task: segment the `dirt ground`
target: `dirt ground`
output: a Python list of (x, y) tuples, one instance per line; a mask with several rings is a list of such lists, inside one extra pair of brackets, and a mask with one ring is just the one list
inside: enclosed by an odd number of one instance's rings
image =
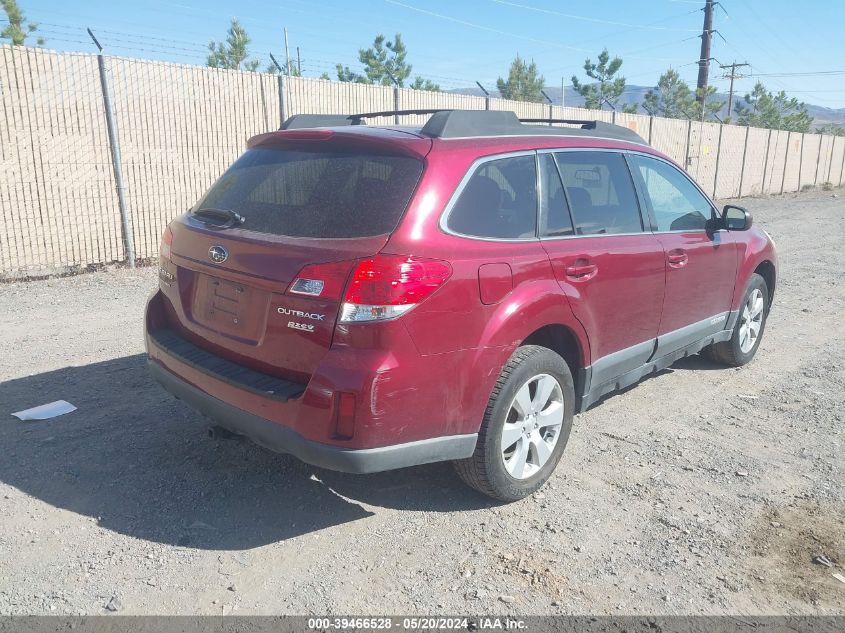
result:
[[(143, 302), (156, 283), (154, 270), (116, 271), (0, 287), (0, 614), (125, 614), (258, 614), (479, 613), (562, 614), (845, 614), (845, 584), (831, 575), (845, 572), (845, 366), (845, 194), (842, 190), (742, 201), (777, 241), (782, 275), (762, 347), (752, 365), (736, 370), (719, 368), (695, 356), (577, 416), (568, 449), (549, 486), (523, 502), (498, 506), (461, 485), (446, 463), (363, 477), (324, 472), (240, 440), (216, 440), (206, 436), (203, 418), (162, 391), (147, 375), (141, 335)], [(49, 421), (21, 423), (10, 412), (63, 398), (78, 406), (78, 411)], [(813, 562), (817, 555), (827, 556), (832, 568)]]

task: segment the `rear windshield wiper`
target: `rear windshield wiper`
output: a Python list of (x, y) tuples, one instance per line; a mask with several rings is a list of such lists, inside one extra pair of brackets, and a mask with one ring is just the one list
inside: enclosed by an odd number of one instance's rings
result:
[(194, 217), (208, 225), (217, 228), (231, 228), (243, 224), (246, 218), (231, 210), (208, 207), (197, 210), (192, 213)]

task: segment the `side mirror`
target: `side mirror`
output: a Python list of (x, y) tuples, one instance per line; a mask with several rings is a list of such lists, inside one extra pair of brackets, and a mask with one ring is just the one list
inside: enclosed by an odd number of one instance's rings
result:
[(753, 221), (751, 213), (746, 209), (742, 207), (734, 205), (726, 205), (723, 210), (722, 217), (722, 223), (725, 229), (732, 231), (744, 231), (751, 228)]

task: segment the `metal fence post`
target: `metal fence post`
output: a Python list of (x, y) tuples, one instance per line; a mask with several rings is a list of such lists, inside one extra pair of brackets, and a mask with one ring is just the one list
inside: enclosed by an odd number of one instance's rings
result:
[[(398, 112), (400, 109), (400, 92), (398, 87), (394, 87), (393, 90), (394, 112)], [(399, 115), (394, 113), (394, 124), (399, 125)]]
[(648, 144), (650, 145), (652, 144), (653, 126), (654, 120), (654, 116), (649, 116), (648, 137)]
[(129, 216), (125, 196), (125, 188), (122, 174), (121, 159), (117, 127), (115, 122), (111, 92), (104, 56), (102, 52), (102, 48), (93, 33), (88, 29), (90, 35), (100, 51), (97, 56), (106, 121), (114, 175), (121, 221), (121, 227), (127, 262), (130, 268), (135, 268), (135, 251), (133, 230)]
[(802, 187), (803, 158), (804, 145), (805, 137), (805, 133), (801, 133), (801, 141), (799, 159), (798, 182), (796, 192), (800, 192)]
[(686, 142), (685, 155), (685, 160), (684, 169), (689, 173), (690, 159), (690, 148), (691, 138), (692, 120), (688, 118), (688, 126)]
[(834, 151), (837, 137), (832, 135), (831, 139), (829, 156), (828, 161), (828, 170), (826, 180), (826, 182), (831, 183), (832, 166), (834, 155)]
[[(780, 195), (783, 195), (785, 186), (786, 169), (788, 164), (788, 156), (790, 148), (791, 135), (791, 131), (788, 132), (784, 162), (782, 177), (782, 181), (780, 189)], [(800, 185), (800, 170), (799, 172), (799, 187)]]
[(842, 184), (843, 178), (845, 178), (845, 149), (842, 149), (842, 164), (839, 168), (839, 185), (841, 188)]
[[(764, 161), (763, 181), (762, 186), (761, 193), (764, 194), (768, 193), (766, 185), (766, 177), (768, 174), (768, 160), (770, 152), (771, 139), (772, 135), (772, 129), (769, 129), (768, 132), (766, 149)], [(770, 176), (769, 181), (770, 187), (772, 179)]]
[(746, 128), (746, 133), (744, 143), (742, 158), (741, 170), (740, 174), (739, 187), (737, 197), (740, 198), (742, 197), (742, 191), (744, 179), (745, 166), (747, 153), (749, 133), (750, 129), (747, 125)]
[(822, 143), (824, 136), (819, 135), (819, 147), (817, 157), (816, 167), (814, 181), (814, 185), (818, 185), (818, 177), (822, 147)]
[(717, 145), (716, 159), (714, 173), (713, 197), (715, 200), (718, 187), (718, 177), (720, 160), (721, 146), (722, 134), (724, 126), (723, 124), (720, 124)]
[(280, 128), (287, 118), (287, 110), (286, 87), (285, 75), (281, 73), (277, 75), (279, 95), (280, 121)]

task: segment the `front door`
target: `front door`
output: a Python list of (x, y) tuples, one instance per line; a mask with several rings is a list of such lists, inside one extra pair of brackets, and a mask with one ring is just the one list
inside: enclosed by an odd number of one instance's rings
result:
[(725, 328), (727, 322), (736, 271), (736, 245), (729, 232), (720, 230), (712, 231), (708, 220), (715, 219), (715, 210), (710, 201), (683, 172), (666, 161), (637, 154), (630, 154), (629, 159), (635, 178), (639, 179), (650, 214), (655, 234), (664, 252), (666, 276), (666, 289), (659, 329), (656, 357), (671, 353)]
[(651, 231), (646, 232), (629, 171), (621, 153), (594, 151), (565, 151), (554, 154), (539, 152), (541, 192), (541, 242), (548, 254), (557, 280), (569, 299), (574, 313), (586, 330), (590, 345), (592, 384), (598, 386), (641, 366), (649, 359), (654, 350), (663, 299), (665, 277), (663, 249)]

